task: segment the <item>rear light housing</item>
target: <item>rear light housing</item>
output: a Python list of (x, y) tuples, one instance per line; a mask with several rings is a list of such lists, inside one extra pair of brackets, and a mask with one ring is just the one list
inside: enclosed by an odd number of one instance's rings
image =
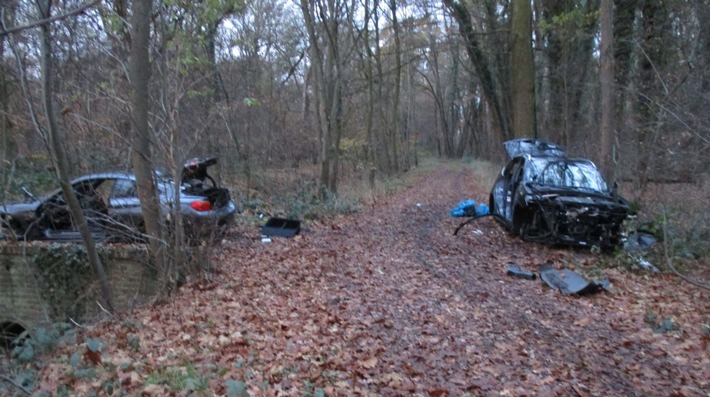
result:
[(202, 200), (200, 201), (195, 201), (191, 203), (190, 202), (190, 207), (196, 211), (201, 212), (208, 211), (212, 210), (212, 204), (208, 201)]

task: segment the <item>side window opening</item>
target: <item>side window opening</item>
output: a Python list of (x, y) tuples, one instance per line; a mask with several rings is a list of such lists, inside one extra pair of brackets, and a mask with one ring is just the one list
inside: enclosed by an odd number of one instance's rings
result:
[(126, 179), (116, 179), (111, 196), (113, 198), (132, 198), (136, 197), (136, 190), (134, 182), (130, 180)]

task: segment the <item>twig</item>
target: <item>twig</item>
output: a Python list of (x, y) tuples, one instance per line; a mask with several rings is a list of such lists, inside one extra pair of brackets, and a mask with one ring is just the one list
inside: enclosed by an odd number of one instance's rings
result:
[(115, 316), (114, 315), (103, 307), (98, 300), (96, 303), (102, 311), (103, 311), (111, 317)]
[(677, 276), (683, 280), (697, 287), (705, 289), (710, 290), (710, 285), (706, 285), (702, 283), (692, 279), (684, 275), (677, 270), (673, 264), (668, 253), (668, 247), (667, 243), (668, 239), (667, 232), (667, 221), (665, 207), (662, 207), (663, 221), (663, 243), (664, 259), (669, 269)]
[(84, 326), (80, 324), (70, 317), (69, 319), (71, 323), (72, 323), (76, 326), (80, 328), (84, 328)]
[(25, 394), (29, 396), (32, 395), (32, 392), (28, 390), (24, 387), (21, 385), (17, 383), (12, 379), (5, 375), (0, 375), (0, 379), (4, 380), (10, 384), (14, 386), (19, 390)]
[(8, 35), (17, 32), (53, 22), (70, 17), (71, 16), (77, 15), (83, 12), (89, 8), (94, 6), (100, 3), (100, 0), (95, 0), (91, 2), (78, 7), (63, 14), (58, 15), (50, 18), (43, 19), (32, 22), (25, 25), (7, 28), (3, 25), (0, 30), (0, 37)]

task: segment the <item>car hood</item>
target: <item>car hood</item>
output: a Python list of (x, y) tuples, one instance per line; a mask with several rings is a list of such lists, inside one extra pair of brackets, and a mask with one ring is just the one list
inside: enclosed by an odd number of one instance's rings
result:
[(620, 196), (611, 192), (602, 192), (588, 189), (576, 188), (562, 188), (545, 186), (530, 184), (530, 192), (542, 198), (554, 198), (566, 203), (571, 203), (590, 206), (617, 206), (621, 208), (628, 208), (628, 204), (626, 200)]
[(509, 159), (524, 155), (538, 156), (542, 156), (565, 157), (565, 150), (560, 146), (546, 141), (535, 139), (517, 139), (504, 142), (504, 146)]

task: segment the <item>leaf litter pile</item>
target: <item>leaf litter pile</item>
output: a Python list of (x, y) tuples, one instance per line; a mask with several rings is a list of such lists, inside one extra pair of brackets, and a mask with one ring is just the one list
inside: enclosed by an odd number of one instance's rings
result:
[[(254, 227), (238, 225), (218, 248), (213, 261), (217, 272), (209, 280), (185, 284), (171, 302), (156, 307), (143, 307), (86, 329), (74, 345), (65, 345), (52, 355), (40, 375), (40, 387), (45, 390), (68, 389), (70, 394), (127, 395), (332, 396), (708, 396), (710, 392), (710, 344), (707, 329), (710, 318), (710, 294), (669, 275), (656, 275), (619, 269), (603, 269), (613, 286), (610, 290), (587, 296), (564, 295), (540, 282), (506, 276), (509, 263), (536, 272), (544, 265), (581, 271), (599, 265), (599, 255), (523, 242), (509, 235), (490, 218), (479, 219), (452, 235), (462, 218), (450, 218), (448, 210), (467, 197), (487, 202), (488, 192), (470, 169), (448, 163), (422, 175), (409, 187), (384, 198), (359, 213), (311, 224), (297, 237), (263, 243)], [(675, 325), (667, 332), (658, 332), (649, 321), (649, 314)]]

